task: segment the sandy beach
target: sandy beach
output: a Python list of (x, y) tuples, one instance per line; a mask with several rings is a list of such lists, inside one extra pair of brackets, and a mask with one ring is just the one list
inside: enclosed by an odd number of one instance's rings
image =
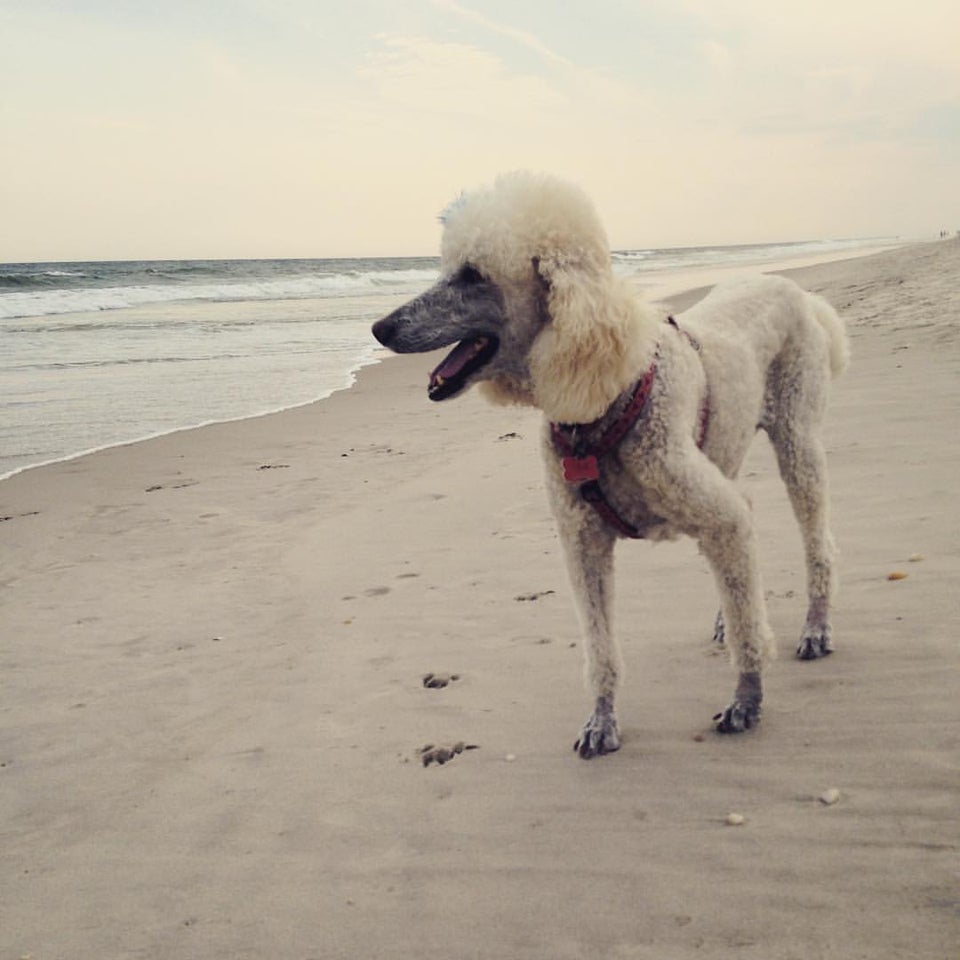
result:
[[(628, 668), (619, 706), (624, 743), (618, 754), (584, 763), (570, 749), (590, 706), (582, 680), (580, 638), (541, 479), (535, 411), (489, 407), (476, 393), (440, 406), (426, 400), (428, 357), (394, 358), (362, 370), (354, 387), (308, 407), (179, 433), (28, 471), (0, 482), (2, 621), (0, 664), (0, 960), (236, 960), (528, 960), (685, 960), (689, 958), (956, 960), (960, 943), (960, 698), (958, 506), (960, 383), (960, 239), (805, 267), (790, 275), (837, 306), (851, 333), (853, 365), (834, 385), (827, 425), (835, 533), (842, 553), (834, 629), (838, 653), (807, 664), (791, 658), (805, 610), (800, 540), (766, 440), (758, 438), (742, 477), (756, 510), (771, 617), (782, 655), (770, 668), (762, 726), (736, 739), (714, 735), (710, 720), (730, 692), (733, 670), (709, 642), (717, 603), (709, 572), (693, 543), (619, 545), (617, 623)], [(470, 744), (448, 764), (423, 766), (420, 747)], [(703, 293), (692, 290), (668, 301), (678, 311)], [(446, 686), (424, 687), (428, 672)]]

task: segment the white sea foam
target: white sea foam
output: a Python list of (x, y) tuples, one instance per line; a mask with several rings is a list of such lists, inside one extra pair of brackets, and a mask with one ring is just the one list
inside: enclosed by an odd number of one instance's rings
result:
[[(186, 301), (234, 302), (360, 296), (369, 293), (411, 292), (429, 285), (436, 276), (436, 271), (427, 269), (378, 270), (244, 280), (225, 279), (208, 283), (170, 283), (106, 286), (76, 286), (0, 292), (0, 319), (6, 319), (133, 308), (145, 305)], [(81, 272), (45, 271), (44, 277), (84, 277)]]

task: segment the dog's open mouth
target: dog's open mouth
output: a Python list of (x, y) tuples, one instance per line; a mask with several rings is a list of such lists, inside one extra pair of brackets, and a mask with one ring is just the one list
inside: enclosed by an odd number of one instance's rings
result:
[(447, 399), (462, 390), (468, 377), (492, 360), (499, 347), (499, 340), (491, 334), (461, 341), (431, 374), (428, 389), (429, 399), (436, 401)]

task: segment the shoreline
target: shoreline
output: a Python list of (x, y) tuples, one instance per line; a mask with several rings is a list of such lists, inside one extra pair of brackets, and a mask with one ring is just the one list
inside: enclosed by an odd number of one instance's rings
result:
[[(906, 241), (902, 247), (889, 245), (879, 248), (868, 245), (848, 251), (788, 258), (770, 262), (749, 263), (732, 266), (710, 267), (664, 271), (660, 273), (639, 276), (633, 281), (639, 292), (653, 304), (687, 302), (692, 291), (703, 291), (723, 280), (754, 273), (778, 273), (804, 269), (814, 266), (870, 257), (889, 250), (898, 250), (937, 241)], [(254, 420), (322, 402), (339, 391), (352, 389), (361, 370), (394, 357), (381, 348), (344, 375), (351, 381), (344, 386), (336, 387), (322, 395), (299, 402), (223, 419), (212, 419), (146, 434), (141, 436), (98, 445), (65, 455), (0, 472), (0, 483), (26, 472), (69, 462), (115, 448), (128, 446), (192, 430), (247, 420)], [(394, 306), (407, 299), (407, 295), (397, 295)]]
[(359, 361), (356, 367), (347, 372), (346, 376), (351, 382), (343, 386), (334, 388), (322, 396), (280, 407), (266, 409), (260, 412), (222, 419), (213, 419), (157, 432), (138, 437), (97, 446), (64, 456), (17, 468), (0, 474), (0, 483), (24, 473), (77, 460), (113, 449), (127, 447), (166, 437), (209, 427), (251, 420), (255, 421), (268, 416), (278, 415), (298, 408), (324, 402), (335, 393), (352, 389), (360, 372), (367, 367), (374, 366), (387, 357), (375, 355), (366, 360)]

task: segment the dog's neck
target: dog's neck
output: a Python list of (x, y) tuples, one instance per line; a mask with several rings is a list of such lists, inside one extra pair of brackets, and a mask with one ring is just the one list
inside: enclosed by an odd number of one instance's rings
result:
[(649, 366), (655, 353), (660, 332), (659, 318), (628, 282), (611, 274), (593, 283), (573, 284), (564, 291), (557, 290), (549, 302), (550, 318), (531, 346), (527, 358), (534, 401), (550, 421), (566, 423), (591, 423), (604, 415), (622, 394), (631, 387)]
[(638, 386), (645, 377), (654, 375), (656, 367), (656, 354), (645, 374), (643, 373), (618, 395), (613, 400), (608, 408), (597, 418), (588, 422), (563, 422), (551, 421), (551, 425), (568, 432), (575, 438), (579, 438), (589, 444), (596, 438), (606, 435), (625, 415), (634, 400)]

